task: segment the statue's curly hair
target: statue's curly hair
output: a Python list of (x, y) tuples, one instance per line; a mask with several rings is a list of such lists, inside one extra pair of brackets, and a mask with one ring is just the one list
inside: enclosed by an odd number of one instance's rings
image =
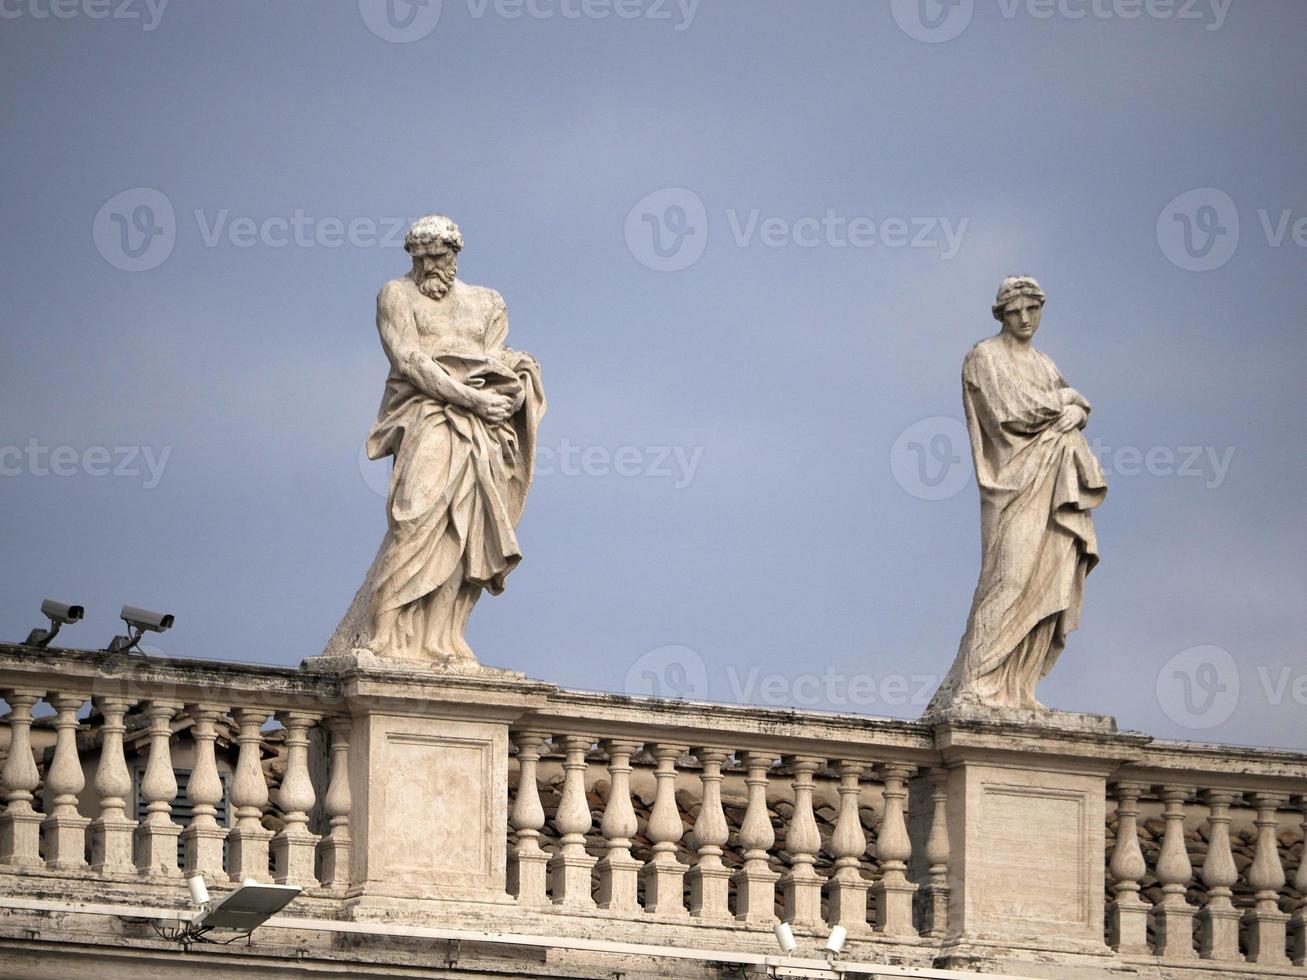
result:
[(404, 246), (406, 251), (411, 254), (415, 248), (440, 243), (458, 252), (463, 248), (464, 242), (458, 226), (449, 218), (443, 215), (431, 214), (420, 218), (413, 223), (406, 236)]

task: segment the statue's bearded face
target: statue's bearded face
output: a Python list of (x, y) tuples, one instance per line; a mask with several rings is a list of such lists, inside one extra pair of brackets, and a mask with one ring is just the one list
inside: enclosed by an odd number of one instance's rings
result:
[(1039, 327), (1042, 314), (1043, 302), (1034, 296), (1022, 295), (1010, 300), (1003, 311), (1003, 330), (1017, 340), (1027, 342), (1033, 338)]
[(453, 284), (457, 270), (457, 251), (444, 244), (434, 243), (428, 245), (415, 247), (412, 252), (413, 266), (412, 276), (420, 291), (429, 298), (435, 300), (443, 299)]

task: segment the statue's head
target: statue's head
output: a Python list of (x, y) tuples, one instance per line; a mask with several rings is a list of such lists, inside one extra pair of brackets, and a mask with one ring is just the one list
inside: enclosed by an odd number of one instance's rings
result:
[(1001, 283), (992, 309), (993, 315), (1004, 326), (1002, 331), (1023, 342), (1030, 341), (1038, 329), (1045, 300), (1045, 294), (1035, 279), (1028, 276), (1010, 276)]
[(405, 248), (413, 260), (412, 277), (421, 292), (431, 299), (439, 300), (445, 296), (454, 282), (457, 270), (457, 256), (463, 245), (463, 239), (457, 225), (448, 217), (441, 215), (427, 215), (414, 222), (405, 238)]

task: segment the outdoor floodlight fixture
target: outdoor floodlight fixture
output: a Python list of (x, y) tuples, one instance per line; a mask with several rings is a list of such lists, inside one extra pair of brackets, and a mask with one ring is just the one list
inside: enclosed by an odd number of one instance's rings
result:
[(24, 644), (41, 648), (46, 648), (59, 632), (62, 625), (76, 623), (84, 618), (84, 607), (80, 605), (65, 604), (56, 600), (46, 598), (41, 605), (41, 611), (50, 622), (50, 629), (32, 629)]
[(790, 924), (786, 922), (779, 922), (774, 928), (774, 933), (778, 944), (783, 952), (788, 954), (794, 952), (797, 948), (797, 944)]
[(124, 605), (119, 615), (128, 626), (128, 636), (115, 636), (106, 649), (110, 653), (130, 651), (134, 648), (144, 656), (144, 651), (139, 650), (138, 644), (145, 632), (164, 632), (173, 626), (175, 618), (172, 614), (160, 613), (138, 607)]
[(227, 943), (232, 940), (208, 940), (207, 933), (217, 930), (237, 933), (236, 938), (246, 937), (302, 893), (302, 889), (296, 886), (263, 884), (248, 878), (235, 890), (221, 899), (211, 901), (203, 875), (197, 874), (186, 879), (191, 904), (199, 910), (193, 919), (175, 928), (166, 928), (154, 923), (155, 931), (165, 938), (179, 943), (186, 947), (194, 943), (213, 942)]
[(247, 879), (240, 887), (215, 903), (206, 903), (203, 909), (191, 923), (191, 929), (198, 933), (216, 929), (248, 933), (261, 925), (301, 894), (302, 889), (296, 886), (286, 885), (263, 884)]
[(833, 927), (826, 943), (824, 949), (832, 957), (842, 951), (846, 942), (848, 933), (846, 927), (839, 925)]

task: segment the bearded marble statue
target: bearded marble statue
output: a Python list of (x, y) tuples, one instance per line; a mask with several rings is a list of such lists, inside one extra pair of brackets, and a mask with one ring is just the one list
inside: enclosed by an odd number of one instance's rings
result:
[(1053, 667), (1079, 620), (1086, 577), (1099, 560), (1091, 512), (1106, 496), (1106, 480), (1082, 433), (1091, 409), (1089, 401), (1066, 382), (1051, 359), (1031, 345), (1041, 320), (1046, 295), (1033, 278), (1023, 276), (1004, 279), (992, 308), (1002, 332), (976, 344), (965, 359), (962, 373), (964, 405), (981, 502), (981, 570), (966, 628), (954, 663), (927, 711), (927, 715), (1012, 710), (1047, 711), (1035, 698), (1036, 685)]
[(505, 302), (497, 291), (457, 279), (457, 259), (464, 243), (458, 227), (447, 216), (431, 215), (414, 222), (404, 244), (413, 261), (410, 273), (386, 283), (378, 295), (376, 324), (390, 368), (380, 409), (365, 446), (370, 459), (394, 458), (387, 499), (388, 530), (363, 584), (327, 648), (327, 655), (365, 651), (378, 657), (450, 665), (476, 665), (476, 659), (464, 636), (471, 611), (483, 591), (499, 594), (522, 555), (515, 531), (532, 481), (537, 428), (546, 406), (537, 362), (529, 355), (506, 347), (508, 324)]

